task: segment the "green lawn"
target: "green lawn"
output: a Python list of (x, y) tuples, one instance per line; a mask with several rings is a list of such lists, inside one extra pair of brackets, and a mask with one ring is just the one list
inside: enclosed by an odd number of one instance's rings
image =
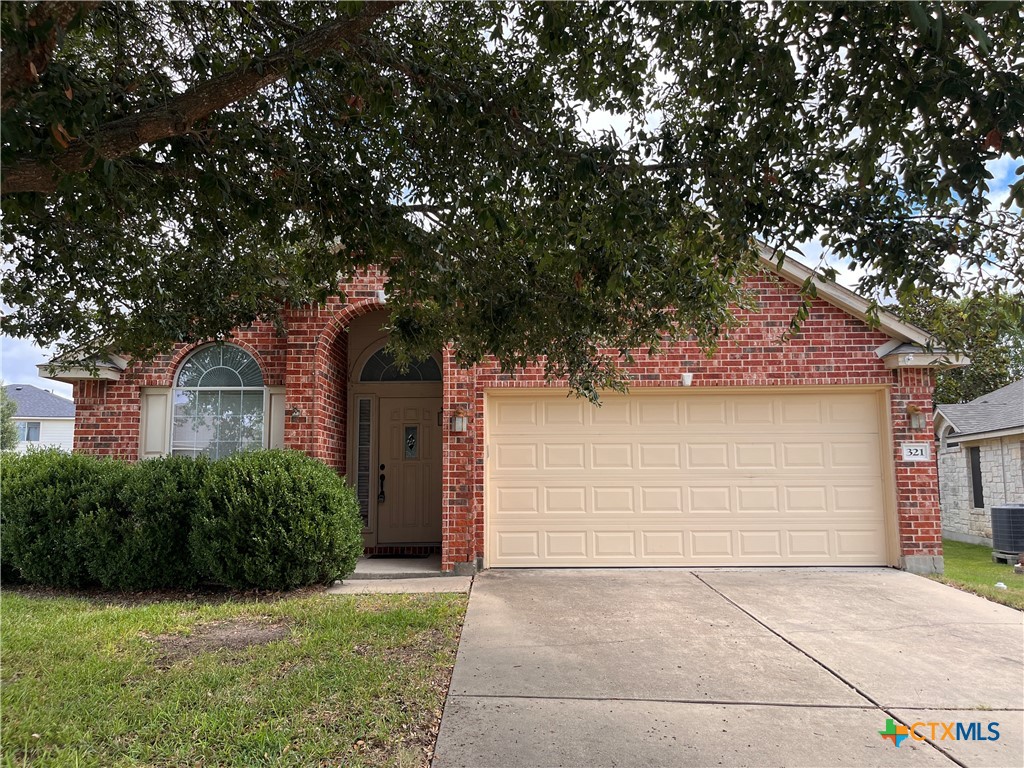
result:
[[(943, 540), (944, 562), (944, 574), (933, 578), (955, 587), (972, 592), (989, 599), (1024, 611), (1024, 574), (1015, 574), (1012, 565), (992, 562), (991, 547), (970, 544), (949, 540)], [(999, 581), (1007, 586), (1007, 590), (999, 590), (994, 586)]]
[(3, 766), (313, 766), (425, 766), (432, 749), (466, 606), (465, 595), (390, 595), (350, 597), (311, 595), (277, 601), (176, 601), (129, 605), (94, 599), (35, 596), (4, 589), (0, 606), (2, 750)]

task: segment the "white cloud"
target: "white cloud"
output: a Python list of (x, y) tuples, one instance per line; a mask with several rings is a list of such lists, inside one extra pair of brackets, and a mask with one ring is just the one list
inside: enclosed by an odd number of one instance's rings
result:
[(72, 385), (41, 378), (36, 368), (37, 364), (48, 362), (52, 352), (39, 347), (29, 340), (0, 336), (0, 376), (6, 384), (27, 384), (51, 391), (58, 395), (71, 398), (72, 394)]

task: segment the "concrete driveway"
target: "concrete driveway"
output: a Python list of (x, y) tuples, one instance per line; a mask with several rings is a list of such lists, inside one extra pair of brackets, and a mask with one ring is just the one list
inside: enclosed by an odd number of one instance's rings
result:
[[(487, 571), (476, 578), (436, 749), (434, 768), (546, 766), (1024, 766), (1024, 614), (911, 574), (888, 569), (602, 570)], [(935, 722), (915, 729), (926, 741), (905, 738), (898, 748), (879, 734), (890, 717), (896, 726)], [(999, 740), (951, 739), (941, 724), (959, 721), (989, 737), (991, 722)]]

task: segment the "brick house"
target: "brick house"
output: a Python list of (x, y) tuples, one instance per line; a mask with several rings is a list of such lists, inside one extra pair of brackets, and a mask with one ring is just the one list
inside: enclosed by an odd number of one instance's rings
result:
[(965, 404), (937, 405), (934, 427), (938, 444), (938, 464), (943, 535), (947, 538), (992, 546), (991, 507), (1024, 502), (1024, 378)]
[(937, 470), (931, 447), (933, 372), (938, 365), (963, 364), (926, 351), (927, 334), (884, 313), (876, 327), (866, 322), (868, 303), (845, 288), (820, 282), (810, 315), (796, 338), (781, 339), (801, 301), (798, 288), (812, 272), (789, 259), (781, 269), (765, 258), (762, 272), (748, 281), (759, 302), (710, 360), (689, 340), (674, 344), (657, 356), (637, 355), (630, 394), (604, 396), (601, 408), (567, 395), (564, 384), (546, 382), (539, 366), (506, 375), (492, 362), (460, 370), (449, 347), (402, 373), (384, 350), (388, 312), (382, 272), (370, 269), (346, 287), (346, 300), (286, 310), (284, 336), (263, 323), (239, 329), (228, 344), (185, 347), (142, 366), (111, 355), (94, 374), (74, 369), (52, 370), (52, 377), (75, 384), (76, 450), (133, 459), (176, 453), (222, 454), (252, 446), (297, 448), (344, 472), (360, 498), (367, 554), (441, 551), (443, 572), (492, 567), (698, 565), (890, 565), (924, 573), (942, 570)]

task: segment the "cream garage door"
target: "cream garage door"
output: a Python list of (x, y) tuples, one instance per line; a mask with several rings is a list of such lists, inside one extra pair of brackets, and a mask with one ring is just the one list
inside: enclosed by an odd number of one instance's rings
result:
[(605, 397), (601, 408), (549, 389), (526, 394), (492, 394), (487, 397), (486, 564), (492, 567), (681, 565), (879, 565), (887, 562), (881, 392), (798, 392), (747, 394), (671, 390)]

